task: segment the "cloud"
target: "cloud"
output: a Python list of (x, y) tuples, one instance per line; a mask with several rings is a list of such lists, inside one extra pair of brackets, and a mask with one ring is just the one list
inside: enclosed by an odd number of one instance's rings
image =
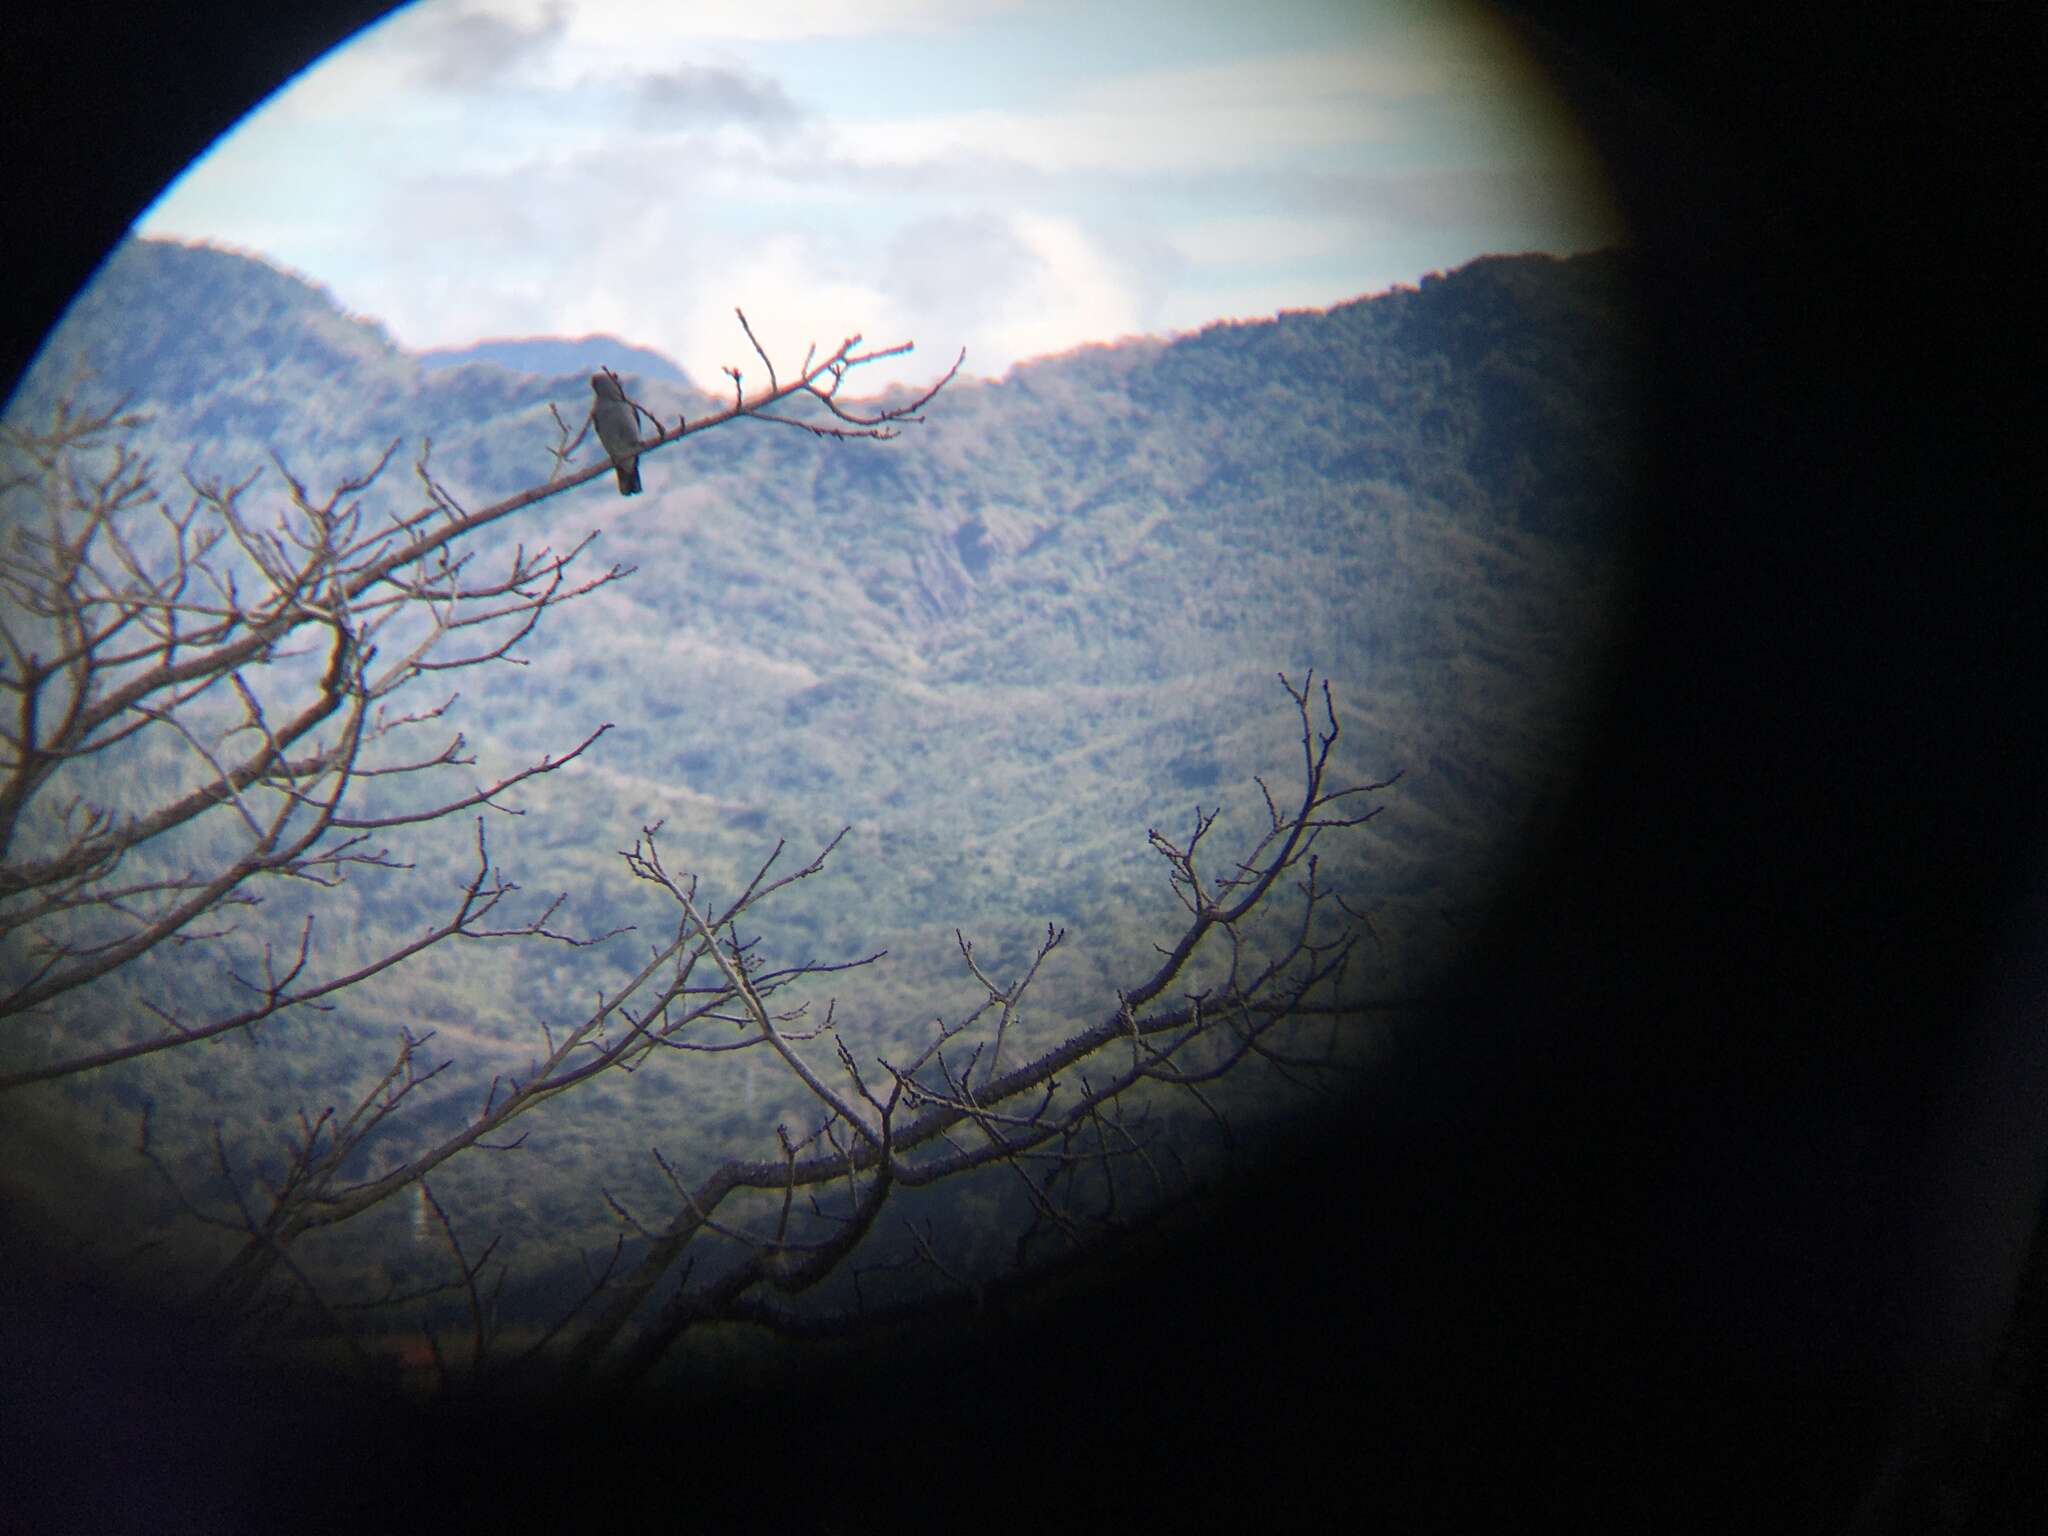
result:
[(1298, 217), (1278, 215), (1232, 215), (1200, 219), (1174, 230), (1168, 238), (1173, 249), (1189, 264), (1200, 268), (1279, 265), (1337, 254), (1359, 237), (1355, 223), (1340, 217)]
[(971, 361), (980, 356), (975, 372), (993, 372), (1030, 357), (1068, 350), (1092, 339), (1110, 340), (1140, 332), (1142, 306), (1130, 273), (1075, 220), (1022, 212), (1010, 217), (1011, 228), (1035, 262), (1030, 279), (1020, 286), (990, 293), (991, 309), (969, 343)]
[(805, 117), (777, 80), (743, 68), (686, 64), (640, 79), (635, 88), (636, 116), (649, 127), (672, 129), (738, 124), (755, 130), (770, 139), (780, 138)]
[(575, 16), (567, 0), (496, 0), (490, 3), (425, 0), (399, 10), (323, 56), (258, 110), (258, 115), (299, 123), (348, 125), (391, 118), (418, 119), (425, 97), (489, 97), (513, 83), (531, 83), (554, 70)]
[(919, 315), (924, 328), (935, 335), (966, 337), (988, 314), (992, 295), (1020, 292), (1043, 278), (1044, 257), (1020, 236), (1010, 220), (990, 212), (972, 216), (950, 215), (913, 220), (898, 227), (888, 245), (880, 276), (880, 289), (895, 303)]
[(1490, 229), (1520, 233), (1522, 239), (1564, 239), (1572, 250), (1623, 240), (1626, 228), (1602, 169), (1590, 155), (1582, 159), (1523, 165), (1484, 165), (1417, 172), (1342, 174), (1301, 177), (1284, 190), (1297, 205), (1323, 210), (1344, 210), (1368, 229), (1440, 232)]
[(864, 349), (889, 346), (909, 339), (901, 309), (855, 268), (834, 260), (829, 244), (804, 231), (791, 228), (754, 245), (743, 269), (728, 274), (720, 287), (695, 287), (673, 304), (667, 316), (647, 316), (666, 342), (694, 378), (717, 381), (727, 365), (743, 366), (750, 390), (765, 381), (764, 373), (740, 329), (734, 309), (743, 310), (754, 333), (782, 373), (794, 372), (814, 343), (823, 357), (854, 333), (864, 337)]
[(431, 4), (418, 7), (418, 21), (410, 31), (409, 76), (430, 87), (471, 89), (496, 83), (555, 50), (569, 29), (569, 9), (564, 0), (549, 0), (535, 12), (529, 5), (510, 9), (479, 5), (452, 6)]
[[(1557, 134), (1558, 119), (1512, 93), (1497, 31), (1410, 28), (1312, 49), (1282, 27), (1232, 22), (1273, 52), (1219, 54), (1130, 27), (1083, 68), (1066, 69), (1077, 11), (1030, 10), (979, 36), (968, 23), (991, 7), (892, 0), (856, 5), (441, 0), (404, 11), (311, 71), (205, 160), (146, 225), (152, 232), (240, 243), (317, 275), (353, 309), (380, 317), (407, 346), (463, 343), (485, 334), (613, 332), (663, 350), (707, 383), (729, 362), (757, 367), (731, 312), (740, 303), (784, 368), (858, 330), (879, 347), (914, 337), (928, 350), (885, 377), (929, 380), (966, 344), (972, 372), (997, 375), (1021, 358), (1219, 316), (1329, 303), (1493, 249), (1586, 248), (1620, 233), (1601, 208), (1596, 166)], [(915, 27), (923, 35), (818, 44), (819, 36)], [(1011, 78), (991, 64), (1013, 43), (1037, 61)], [(948, 90), (906, 89), (950, 69)], [(803, 32), (789, 47), (745, 42)]]
[(1034, 110), (984, 110), (843, 123), (837, 133), (838, 152), (854, 163), (911, 164), (965, 155), (1045, 172), (1199, 173), (1249, 168), (1281, 155), (1392, 140), (1402, 129), (1386, 105), (1418, 89), (1361, 49), (1334, 54), (1288, 54), (1191, 69), (1132, 73), (1092, 82)]
[(1441, 90), (1443, 73), (1427, 53), (1391, 54), (1381, 47), (1361, 47), (1294, 51), (1245, 57), (1223, 64), (1144, 70), (1099, 79), (1076, 89), (1069, 104), (1082, 108), (1183, 112), (1204, 112), (1218, 105), (1257, 106), (1292, 103), (1355, 104), (1409, 100)]
[[(1024, 7), (1026, 0), (687, 0), (610, 0), (606, 5), (585, 7), (574, 27), (580, 40), (641, 47), (664, 41), (778, 42), (908, 32), (943, 32)], [(522, 0), (494, 0), (499, 4), (518, 5)]]
[(814, 341), (826, 354), (856, 330), (878, 346), (908, 339), (906, 309), (873, 278), (879, 264), (869, 243), (803, 209), (763, 218), (752, 230), (703, 215), (726, 171), (713, 154), (665, 158), (597, 151), (522, 167), (517, 174), (437, 177), (392, 188), (374, 227), (405, 232), (378, 247), (364, 267), (367, 280), (338, 291), (349, 306), (381, 316), (406, 347), (462, 343), (478, 335), (611, 333), (662, 350), (708, 387), (718, 388), (725, 365), (744, 366), (751, 387), (763, 373), (733, 313), (740, 306), (780, 370), (794, 370)]

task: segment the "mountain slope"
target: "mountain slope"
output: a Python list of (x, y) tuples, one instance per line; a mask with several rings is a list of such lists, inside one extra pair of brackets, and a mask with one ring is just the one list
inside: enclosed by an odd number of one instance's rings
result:
[(689, 381), (681, 369), (664, 355), (651, 349), (629, 345), (614, 336), (595, 334), (573, 339), (538, 337), (492, 339), (461, 347), (431, 349), (415, 355), (420, 368), (430, 371), (482, 363), (517, 372), (557, 376), (574, 372), (590, 373), (602, 366), (682, 385)]
[[(899, 441), (838, 443), (743, 421), (645, 459), (646, 495), (622, 502), (603, 481), (521, 513), (476, 545), (482, 570), (517, 544), (565, 548), (598, 531), (593, 560), (637, 567), (633, 577), (553, 613), (511, 666), (465, 675), (446, 722), (475, 748), (478, 778), (516, 770), (615, 721), (587, 758), (521, 792), (525, 817), (492, 819), (492, 851), (535, 896), (568, 892), (563, 921), (586, 931), (641, 925), (604, 946), (444, 951), (349, 994), (327, 1019), (268, 1027), (290, 1050), (157, 1057), (148, 1079), (165, 1127), (228, 1094), (280, 1111), (364, 1072), (400, 1022), (444, 1028), (465, 1044), (447, 1090), (465, 1094), (526, 1049), (537, 1019), (558, 1019), (609, 987), (671, 918), (623, 873), (616, 851), (656, 821), (677, 864), (726, 891), (784, 835), (802, 857), (844, 825), (854, 830), (827, 877), (791, 892), (761, 939), (770, 960), (890, 953), (838, 989), (842, 1033), (880, 1052), (973, 1005), (953, 939), (962, 928), (993, 975), (1016, 967), (1049, 921), (1071, 933), (1036, 985), (1025, 1043), (1101, 1018), (1179, 915), (1146, 829), (1177, 833), (1218, 805), (1217, 857), (1243, 845), (1264, 815), (1255, 773), (1284, 796), (1301, 752), (1275, 673), (1329, 677), (1345, 727), (1336, 772), (1353, 783), (1404, 773), (1372, 827), (1326, 854), (1323, 873), (1372, 912), (1383, 944), (1357, 978), (1377, 991), (1428, 989), (1523, 836), (1537, 835), (1570, 772), (1626, 586), (1624, 509), (1637, 455), (1627, 262), (1612, 256), (1497, 258), (1333, 310), (1082, 351), (949, 388)], [(545, 479), (554, 405), (573, 424), (588, 404), (583, 368), (550, 377), (483, 367), (429, 370), (317, 290), (243, 256), (143, 242), (123, 247), (53, 340), (12, 408), (33, 417), (84, 362), (98, 391), (133, 395), (161, 464), (242, 477), (277, 455), (316, 490), (400, 442), (394, 466), (363, 497), (369, 516), (417, 502), (406, 465), (431, 438), (434, 472), (465, 505), (480, 505)], [(550, 1117), (559, 1182), (469, 1189), (484, 1221), (555, 1237), (593, 1220), (592, 1177), (626, 1189), (678, 1110), (674, 1099), (618, 1084)], [(354, 943), (413, 933), (441, 914), (451, 870), (469, 867), (475, 828), (456, 822), (405, 850), (418, 871), (317, 894)], [(705, 1064), (692, 1079), (689, 1124), (705, 1152), (767, 1120), (740, 1077)], [(638, 397), (669, 419), (716, 410), (716, 397), (628, 374)], [(282, 892), (266, 913), (289, 926), (309, 896)], [(280, 486), (267, 470), (244, 499), (253, 515)]]

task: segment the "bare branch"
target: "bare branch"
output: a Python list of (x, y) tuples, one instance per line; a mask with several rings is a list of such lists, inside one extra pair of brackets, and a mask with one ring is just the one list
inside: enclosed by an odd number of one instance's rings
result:
[[(151, 463), (127, 444), (142, 421), (119, 408), (83, 412), (65, 400), (43, 430), (0, 433), (0, 492), (21, 515), (0, 543), (0, 934), (12, 947), (0, 1023), (31, 1032), (55, 1018), (121, 1017), (125, 1010), (93, 1007), (99, 989), (161, 946), (241, 942), (217, 915), (253, 906), (266, 879), (334, 885), (353, 872), (410, 870), (414, 862), (367, 843), (366, 835), (428, 825), (476, 808), (521, 815), (510, 794), (581, 756), (612, 727), (602, 723), (574, 747), (495, 780), (423, 795), (398, 790), (468, 764), (460, 734), (437, 750), (406, 752), (398, 739), (442, 717), (454, 697), (420, 708), (397, 703), (423, 677), (525, 662), (518, 652), (547, 612), (632, 574), (622, 567), (582, 574), (593, 534), (563, 552), (516, 546), (506, 568), (482, 574), (473, 541), (489, 527), (610, 471), (609, 461), (568, 472), (575, 444), (559, 409), (556, 469), (541, 486), (474, 508), (431, 466), (432, 438), (423, 438), (412, 469), (427, 502), (409, 512), (366, 515), (364, 497), (382, 483), (400, 443), (319, 496), (275, 453), (267, 498), (257, 471), (230, 483), (186, 467), (182, 507), (157, 492)], [(167, 1008), (161, 1037), (71, 1049), (41, 1064), (15, 1057), (0, 1074), (0, 1090), (87, 1071), (221, 1034), (362, 981), (446, 938), (524, 936), (583, 943), (541, 919), (483, 929), (474, 920), (517, 888), (505, 880), (470, 893), (455, 920), (369, 964), (333, 968), (327, 980), (295, 990), (267, 987), (261, 1006), (195, 1020)], [(769, 364), (770, 389), (700, 421), (655, 429), (643, 453), (807, 394), (825, 398), (876, 354), (859, 354), (857, 335), (786, 380)], [(178, 788), (125, 812), (94, 799), (99, 763), (174, 741), (187, 760)], [(748, 344), (768, 363), (743, 315)], [(317, 975), (317, 955), (293, 974)]]
[[(620, 1225), (610, 1258), (523, 1360), (563, 1350), (568, 1370), (635, 1377), (704, 1322), (820, 1329), (818, 1286), (845, 1271), (860, 1289), (926, 1282), (971, 1305), (1066, 1253), (1129, 1231), (1195, 1186), (1190, 1166), (1235, 1146), (1229, 1080), (1308, 1097), (1360, 1058), (1345, 1032), (1408, 999), (1360, 996), (1370, 902), (1337, 887), (1326, 852), (1381, 812), (1373, 797), (1400, 779), (1340, 783), (1333, 768), (1341, 735), (1331, 688), (1282, 676), (1298, 738), (1297, 788), (1258, 780), (1249, 832), (1199, 804), (1184, 827), (1146, 833), (1180, 909), (1146, 973), (1061, 1021), (1040, 1000), (1068, 931), (1050, 922), (1019, 966), (997, 968), (956, 928), (961, 970), (976, 990), (964, 1013), (878, 1046), (823, 989), (882, 957), (782, 953), (758, 925), (777, 894), (824, 871), (847, 829), (793, 870), (780, 843), (728, 887), (677, 867), (657, 821), (619, 853), (628, 879), (668, 912), (641, 952), (533, 1025), (522, 1064), (452, 1090), (430, 1087), (452, 1064), (409, 1027), (369, 1085), (250, 1152), (213, 1133), (220, 1197), (203, 1206), (171, 1182), (189, 1216), (238, 1235), (237, 1251), (205, 1292), (229, 1317), (262, 1317), (296, 1297), (344, 1338), (349, 1313), (459, 1292), (469, 1315), (468, 1383), (501, 1366), (495, 1290), (508, 1270), (497, 1238), (472, 1257), (440, 1171), (455, 1160), (522, 1147), (546, 1104), (610, 1072), (703, 1070), (705, 1056), (745, 1049), (789, 1077), (757, 1155), (690, 1162), (654, 1147), (658, 1201), (601, 1186), (593, 1203)], [(83, 1071), (255, 1026), (292, 1008), (317, 1017), (342, 993), (438, 944), (500, 939), (599, 942), (564, 930), (562, 896), (528, 905), (490, 855), (482, 813), (521, 814), (511, 792), (582, 757), (612, 728), (498, 778), (476, 774), (441, 673), (514, 664), (545, 613), (629, 573), (584, 571), (588, 539), (563, 552), (518, 546), (491, 569), (472, 536), (614, 467), (569, 468), (584, 431), (551, 406), (558, 438), (547, 483), (476, 509), (432, 469), (427, 441), (412, 465), (426, 504), (380, 519), (360, 503), (396, 453), (320, 500), (278, 460), (278, 493), (190, 478), (191, 502), (171, 508), (154, 495), (146, 464), (74, 423), (9, 458), (10, 485), (42, 496), (52, 515), (0, 556), (0, 935), (21, 955), (0, 1012), (21, 1026), (77, 1011), (134, 960), (164, 945), (218, 945), (233, 1004), (209, 1011), (160, 995), (126, 1011), (161, 1028), (0, 1076), (0, 1089)], [(265, 889), (325, 887), (435, 862), (373, 839), (460, 813), (476, 816), (475, 858), (425, 931), (342, 964), (312, 916), (232, 934)], [(786, 374), (737, 315), (767, 385), (750, 396), (738, 367), (729, 408), (664, 429), (650, 411), (642, 455), (745, 416), (834, 439), (891, 437), (957, 375), (960, 362), (924, 394), (855, 404), (841, 397), (854, 371), (907, 349), (865, 350), (857, 334)], [(349, 1301), (303, 1240), (339, 1228), (414, 1187), (453, 1264), (453, 1280)], [(1010, 1212), (1011, 1274), (990, 1276), (986, 1256), (949, 1250), (929, 1221), (876, 1225), (892, 1198), (981, 1171)], [(186, 780), (138, 816), (94, 801), (92, 771), (112, 753), (144, 748), (176, 759)], [(168, 855), (201, 822), (233, 845), (211, 864)], [(878, 1231), (900, 1231), (900, 1263), (850, 1269)], [(169, 1181), (145, 1121), (139, 1152)]]

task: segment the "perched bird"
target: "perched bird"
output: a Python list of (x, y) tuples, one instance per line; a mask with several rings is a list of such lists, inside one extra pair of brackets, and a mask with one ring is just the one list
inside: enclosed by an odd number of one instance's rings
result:
[(639, 440), (633, 407), (627, 403), (618, 382), (609, 373), (591, 375), (590, 383), (596, 397), (593, 412), (596, 431), (601, 444), (614, 461), (619, 492), (622, 496), (640, 493), (642, 488), (638, 465)]

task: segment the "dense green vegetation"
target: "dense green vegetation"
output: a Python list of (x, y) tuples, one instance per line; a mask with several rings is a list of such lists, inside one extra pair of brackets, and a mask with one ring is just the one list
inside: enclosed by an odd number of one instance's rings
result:
[[(309, 1016), (11, 1097), (5, 1136), (23, 1193), (84, 1235), (166, 1230), (173, 1208), (131, 1151), (140, 1104), (191, 1193), (207, 1193), (207, 1125), (223, 1118), (240, 1157), (259, 1157), (301, 1107), (337, 1103), (383, 1070), (399, 1025), (432, 1030), (453, 1067), (392, 1134), (447, 1121), (648, 952), (674, 918), (630, 880), (617, 853), (656, 820), (674, 862), (728, 893), (785, 836), (799, 861), (844, 825), (854, 829), (825, 875), (779, 896), (760, 945), (777, 962), (889, 954), (831, 989), (845, 1038), (867, 1053), (896, 1051), (977, 1001), (952, 935), (964, 929), (992, 976), (1015, 972), (1051, 922), (1071, 933), (1040, 979), (1025, 1028), (1041, 1044), (1106, 1014), (1179, 913), (1145, 829), (1185, 830), (1197, 808), (1226, 807), (1216, 840), (1229, 848), (1263, 813), (1253, 774), (1293, 785), (1299, 748), (1275, 671), (1333, 678), (1345, 733), (1337, 762), (1355, 782), (1406, 772), (1383, 816), (1326, 861), (1382, 936), (1372, 990), (1424, 991), (1451, 953), (1453, 916), (1484, 903), (1490, 874), (1536, 829), (1566, 776), (1623, 590), (1635, 391), (1624, 257), (1495, 257), (1368, 301), (1051, 358), (948, 389), (900, 442), (842, 444), (745, 421), (645, 460), (646, 496), (622, 502), (602, 480), (500, 526), (499, 540), (566, 548), (596, 529), (595, 561), (638, 567), (632, 578), (553, 613), (512, 664), (465, 675), (448, 723), (474, 745), (480, 782), (616, 724), (590, 756), (519, 794), (523, 818), (490, 817), (491, 849), (539, 902), (566, 891), (565, 923), (589, 932), (639, 925), (591, 949), (513, 943), (441, 949)], [(10, 409), (31, 420), (72, 383), (145, 412), (167, 494), (181, 470), (240, 478), (278, 458), (316, 488), (402, 446), (368, 504), (413, 505), (409, 458), (431, 437), (435, 473), (471, 506), (545, 479), (552, 402), (574, 421), (588, 404), (582, 373), (544, 378), (485, 364), (429, 371), (315, 289), (246, 257), (147, 242), (124, 245), (70, 313)], [(690, 1164), (772, 1148), (775, 1122), (805, 1117), (801, 1091), (751, 1053), (601, 1081), (548, 1107), (521, 1152), (470, 1158), (434, 1185), (468, 1230), (497, 1233), (535, 1273), (618, 1230), (598, 1190), (651, 1215), (669, 1198), (648, 1147)], [(340, 891), (275, 890), (247, 935), (290, 933), (309, 910), (329, 951), (370, 953), (439, 919), (473, 864), (474, 824), (459, 819), (399, 847), (412, 872), (371, 872)], [(410, 1204), (353, 1225), (326, 1263), (403, 1287), (427, 1271)], [(218, 961), (186, 951), (154, 954), (121, 982), (130, 997), (197, 995), (225, 985)], [(664, 417), (705, 415), (722, 402), (656, 378), (635, 388)], [(6, 1061), (35, 1060), (43, 1041), (0, 1040)], [(105, 1012), (58, 1026), (106, 1036)], [(269, 469), (248, 504), (280, 491)]]

